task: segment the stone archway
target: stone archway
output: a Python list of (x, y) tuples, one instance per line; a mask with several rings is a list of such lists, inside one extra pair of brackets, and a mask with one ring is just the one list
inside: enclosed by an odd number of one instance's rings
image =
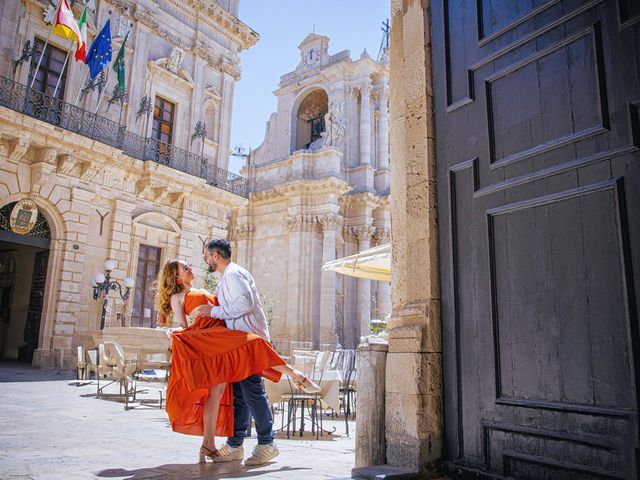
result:
[(51, 241), (52, 237), (50, 225), (41, 208), (32, 200), (23, 202), (17, 201), (5, 203), (0, 209), (0, 358), (17, 360), (32, 363), (35, 352), (41, 344), (42, 323), (47, 287)]

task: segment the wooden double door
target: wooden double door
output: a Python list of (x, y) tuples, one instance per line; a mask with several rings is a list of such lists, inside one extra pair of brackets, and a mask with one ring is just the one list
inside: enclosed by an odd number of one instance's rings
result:
[(633, 0), (443, 0), (430, 2), (436, 127), (444, 366), (445, 464), (452, 474), (539, 479), (639, 478), (640, 468), (638, 411), (640, 387), (640, 346), (638, 304), (640, 296), (640, 2)]

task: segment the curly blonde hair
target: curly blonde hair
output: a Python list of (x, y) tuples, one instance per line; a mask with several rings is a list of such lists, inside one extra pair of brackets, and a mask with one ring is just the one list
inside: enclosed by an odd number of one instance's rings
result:
[(160, 316), (160, 325), (166, 327), (172, 314), (171, 301), (171, 296), (182, 291), (182, 286), (176, 283), (179, 273), (179, 261), (173, 260), (167, 262), (164, 266), (159, 276), (156, 295), (156, 309)]

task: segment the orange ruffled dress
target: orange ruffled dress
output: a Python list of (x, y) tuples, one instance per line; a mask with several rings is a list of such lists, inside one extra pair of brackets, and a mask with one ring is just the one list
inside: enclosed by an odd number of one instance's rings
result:
[[(258, 335), (226, 328), (224, 321), (200, 315), (188, 329), (172, 333), (172, 367), (167, 389), (166, 409), (173, 430), (180, 433), (203, 436), (203, 407), (213, 385), (228, 382), (222, 398), (216, 428), (216, 436), (234, 436), (233, 393), (231, 383), (241, 381), (252, 375), (257, 374), (275, 382), (280, 380), (281, 374), (269, 367), (286, 364), (269, 343)], [(205, 291), (191, 290), (185, 296), (185, 310), (187, 314), (198, 306), (209, 302), (218, 306), (217, 298)]]

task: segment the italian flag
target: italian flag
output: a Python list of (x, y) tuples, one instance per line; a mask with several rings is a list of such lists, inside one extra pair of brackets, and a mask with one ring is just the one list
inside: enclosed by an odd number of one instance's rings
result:
[(75, 61), (81, 61), (86, 64), (86, 54), (87, 32), (87, 24), (86, 15), (87, 9), (85, 5), (80, 19), (78, 22), (78, 26), (80, 34), (81, 40), (78, 44), (75, 56)]

